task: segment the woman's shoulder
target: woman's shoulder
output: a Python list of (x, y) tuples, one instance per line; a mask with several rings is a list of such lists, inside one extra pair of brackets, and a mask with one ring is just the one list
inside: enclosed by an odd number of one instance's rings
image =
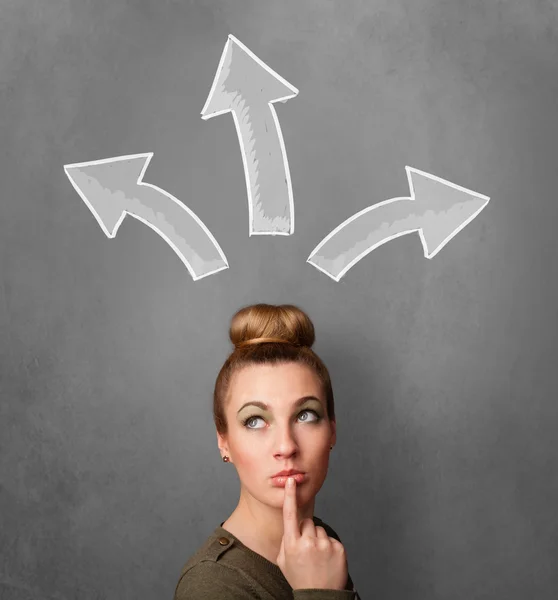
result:
[[(235, 540), (234, 536), (228, 535), (226, 531), (218, 526), (201, 546), (188, 560), (182, 569), (175, 591), (174, 600), (245, 600), (259, 600), (263, 597), (283, 598), (287, 596), (289, 589), (286, 580), (282, 577), (273, 577), (277, 568), (263, 560), (254, 561), (250, 557)], [(319, 517), (313, 517), (315, 525), (323, 527), (329, 536), (341, 541), (335, 531)], [(267, 586), (274, 586), (271, 595), (262, 589), (263, 578)], [(354, 590), (353, 584), (349, 574), (346, 590)]]
[(224, 533), (219, 526), (209, 536), (201, 546), (187, 561), (183, 567), (175, 591), (174, 600), (208, 600), (228, 598), (232, 600), (245, 600), (258, 597), (251, 588), (250, 583), (243, 573), (243, 555), (235, 545), (233, 537), (219, 534)]
[(258, 596), (253, 591), (238, 571), (227, 567), (226, 565), (209, 560), (199, 560), (183, 570), (175, 591), (174, 600), (222, 600), (226, 598), (232, 600), (258, 600)]

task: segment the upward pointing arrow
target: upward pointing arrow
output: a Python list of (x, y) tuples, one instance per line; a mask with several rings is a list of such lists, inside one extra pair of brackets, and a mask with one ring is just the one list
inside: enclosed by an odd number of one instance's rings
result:
[(231, 112), (234, 120), (241, 150), (248, 196), (249, 222), (249, 235), (291, 235), (294, 231), (294, 209), (292, 187), (286, 151), (277, 115), (273, 106), (273, 102), (285, 102), (298, 94), (298, 90), (269, 67), (233, 36), (229, 35), (222, 54), (210, 92), (201, 113), (204, 120), (226, 113)]
[(460, 231), (479, 214), (489, 201), (489, 197), (477, 193), (430, 174), (407, 166), (406, 169), (411, 193), (410, 197), (396, 197), (366, 208), (345, 221), (326, 236), (314, 249), (306, 261), (338, 282), (354, 264), (379, 246), (399, 236), (418, 231), (423, 247), (425, 257), (431, 259)]
[(200, 219), (188, 208), (167, 192), (156, 186), (142, 181), (146, 169), (154, 153), (147, 153), (65, 165), (64, 170), (72, 185), (94, 215), (107, 237), (114, 238), (127, 212), (153, 229), (172, 247), (189, 271), (194, 281), (228, 268), (228, 263), (225, 256), (216, 240)]

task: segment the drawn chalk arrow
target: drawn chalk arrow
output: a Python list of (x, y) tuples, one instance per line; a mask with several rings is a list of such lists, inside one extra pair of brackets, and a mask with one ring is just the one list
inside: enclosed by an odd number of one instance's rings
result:
[(431, 259), (461, 230), (479, 214), (489, 201), (489, 197), (477, 193), (425, 172), (406, 166), (407, 174), (411, 196), (393, 198), (366, 208), (346, 220), (321, 241), (312, 252), (306, 261), (338, 282), (349, 269), (360, 260), (379, 246), (399, 236), (418, 231), (424, 250), (424, 257)]
[(145, 172), (153, 155), (152, 153), (123, 156), (82, 163), (69, 164), (64, 166), (65, 173), (77, 192), (92, 212), (107, 237), (114, 238), (127, 213), (155, 230), (173, 249), (186, 266), (194, 281), (228, 268), (228, 263), (225, 256), (216, 240), (208, 229), (194, 213), (169, 193), (156, 186), (142, 181)]
[(298, 90), (274, 71), (233, 36), (229, 35), (222, 54), (210, 92), (201, 113), (205, 120), (231, 111), (235, 123), (243, 162), (248, 198), (249, 220), (249, 235), (291, 235), (294, 231), (294, 209), (292, 187), (285, 145), (273, 103), (284, 102), (298, 94)]

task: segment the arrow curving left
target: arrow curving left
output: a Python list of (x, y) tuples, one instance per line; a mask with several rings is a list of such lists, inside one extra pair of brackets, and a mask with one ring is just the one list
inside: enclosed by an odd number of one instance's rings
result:
[(92, 212), (107, 237), (114, 238), (125, 216), (129, 214), (150, 227), (170, 245), (185, 265), (194, 281), (219, 272), (230, 267), (217, 241), (201, 220), (186, 206), (169, 193), (156, 186), (142, 181), (145, 172), (153, 156), (153, 152), (149, 153), (116, 157), (88, 162), (64, 165), (65, 172), (76, 191)]

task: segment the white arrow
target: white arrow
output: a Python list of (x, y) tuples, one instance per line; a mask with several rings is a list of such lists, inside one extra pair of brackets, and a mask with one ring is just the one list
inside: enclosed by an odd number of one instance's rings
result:
[(399, 197), (387, 200), (366, 208), (345, 221), (324, 238), (312, 252), (306, 261), (338, 282), (348, 270), (365, 256), (381, 245), (399, 236), (418, 231), (423, 247), (425, 257), (431, 259), (461, 230), (479, 214), (489, 201), (489, 197), (477, 193), (422, 171), (406, 166), (411, 197)]
[(161, 236), (173, 249), (188, 269), (194, 281), (228, 268), (228, 263), (225, 256), (216, 240), (200, 219), (188, 208), (167, 192), (156, 186), (142, 181), (144, 174), (154, 153), (146, 153), (65, 165), (64, 170), (76, 191), (92, 212), (107, 237), (114, 238), (127, 213), (149, 226)]
[(294, 231), (294, 209), (292, 188), (286, 150), (273, 102), (285, 102), (298, 94), (298, 90), (269, 67), (233, 36), (229, 35), (222, 54), (210, 92), (201, 113), (204, 120), (229, 112), (232, 113), (239, 141), (244, 168), (248, 198), (249, 220), (249, 235), (291, 235)]

